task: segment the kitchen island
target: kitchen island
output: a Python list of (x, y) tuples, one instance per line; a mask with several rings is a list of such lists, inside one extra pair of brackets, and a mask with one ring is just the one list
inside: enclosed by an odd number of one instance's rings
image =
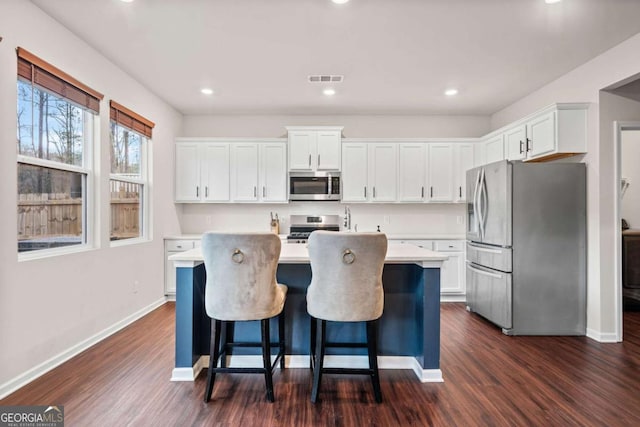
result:
[[(379, 368), (412, 369), (422, 382), (442, 382), (442, 375), (439, 364), (440, 356), (440, 267), (448, 256), (409, 244), (389, 243), (383, 273), (383, 285), (385, 293), (384, 312), (379, 323)], [(210, 321), (204, 309), (204, 292), (206, 276), (201, 248), (197, 248), (170, 256), (176, 267), (176, 315), (175, 364), (171, 381), (193, 381), (202, 369), (208, 365), (210, 333)], [(306, 311), (306, 289), (311, 279), (308, 251), (305, 244), (283, 244), (279, 260), (277, 275), (278, 282), (289, 286), (285, 308), (286, 321), (287, 367), (309, 367), (309, 317)], [(333, 325), (329, 323), (328, 336), (333, 342), (346, 338), (350, 340), (364, 339), (364, 329), (359, 323), (343, 323)], [(333, 356), (336, 365), (361, 366), (367, 359), (356, 348), (349, 353), (341, 353), (335, 353), (326, 360), (330, 363)], [(259, 329), (247, 322), (236, 322), (236, 339), (259, 340)], [(259, 364), (261, 359), (249, 350), (234, 352), (231, 360), (232, 366)]]

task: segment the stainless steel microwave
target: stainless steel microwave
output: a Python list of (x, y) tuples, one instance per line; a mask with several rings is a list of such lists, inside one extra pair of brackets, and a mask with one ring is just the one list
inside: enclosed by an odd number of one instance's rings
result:
[(291, 172), (289, 176), (289, 200), (294, 201), (340, 200), (341, 188), (341, 183), (340, 172)]

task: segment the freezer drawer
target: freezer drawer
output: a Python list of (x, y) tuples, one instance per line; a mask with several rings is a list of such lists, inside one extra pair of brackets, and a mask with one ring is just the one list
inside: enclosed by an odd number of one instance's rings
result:
[(512, 249), (485, 245), (468, 241), (467, 244), (466, 258), (469, 262), (490, 268), (491, 269), (507, 272), (512, 272)]
[(467, 303), (469, 310), (482, 316), (499, 326), (505, 329), (512, 329), (512, 274), (490, 270), (480, 266), (467, 262), (466, 267)]

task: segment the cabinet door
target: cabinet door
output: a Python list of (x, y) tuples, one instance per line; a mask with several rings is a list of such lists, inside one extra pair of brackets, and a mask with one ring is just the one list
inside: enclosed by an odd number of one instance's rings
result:
[(175, 169), (175, 201), (180, 202), (199, 201), (201, 196), (200, 187), (200, 169), (199, 144), (195, 143), (182, 143), (176, 144)]
[(341, 160), (341, 131), (318, 131), (316, 142), (317, 151), (316, 160), (317, 170), (340, 170)]
[(552, 152), (556, 150), (555, 123), (556, 112), (554, 111), (542, 115), (533, 119), (527, 123), (526, 128), (527, 135), (529, 139), (528, 144), (528, 157), (534, 157)]
[(263, 202), (285, 202), (287, 199), (286, 184), (287, 186), (286, 159), (286, 145), (282, 143), (269, 143), (260, 146), (260, 160), (261, 164), (260, 171), (260, 184), (261, 182), (260, 197)]
[(232, 145), (232, 165), (231, 172), (232, 180), (231, 185), (233, 201), (258, 201), (258, 146), (254, 143), (238, 143)]
[(508, 160), (523, 160), (526, 156), (526, 126), (522, 125), (508, 130), (504, 134), (504, 142), (506, 149), (506, 156)]
[(466, 171), (474, 167), (474, 144), (468, 144), (456, 144), (454, 148), (454, 153), (455, 165), (454, 169), (455, 173), (454, 180), (455, 185), (454, 192), (454, 201), (459, 202), (464, 202), (466, 199)]
[(453, 201), (453, 149), (451, 144), (446, 144), (434, 143), (429, 145), (429, 164), (428, 168), (429, 182), (429, 201)]
[(454, 293), (459, 294), (465, 292), (463, 278), (463, 252), (446, 252), (446, 254), (449, 258), (443, 262), (441, 269), (441, 293)]
[(486, 147), (485, 156), (486, 164), (502, 160), (505, 158), (504, 153), (503, 135), (502, 134), (487, 141), (485, 147)]
[(230, 201), (230, 163), (229, 144), (223, 143), (219, 144), (207, 144), (202, 147), (203, 151), (201, 172), (202, 196), (203, 200), (209, 202)]
[(368, 170), (367, 145), (360, 143), (345, 143), (342, 147), (342, 202), (362, 202), (368, 200), (367, 188)]
[(310, 171), (315, 167), (316, 141), (317, 131), (291, 131), (288, 133), (289, 151), (289, 170)]
[(426, 178), (426, 164), (427, 160), (426, 151), (426, 145), (421, 143), (408, 143), (399, 145), (399, 179), (398, 183), (399, 191), (399, 201), (404, 202), (424, 202)]
[(374, 202), (389, 202), (397, 200), (397, 143), (377, 143), (369, 146), (368, 150), (369, 162), (369, 186), (371, 194), (370, 200)]

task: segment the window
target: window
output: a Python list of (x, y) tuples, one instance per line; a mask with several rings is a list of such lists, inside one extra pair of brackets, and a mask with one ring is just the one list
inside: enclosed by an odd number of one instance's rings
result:
[(147, 164), (149, 139), (152, 134), (153, 123), (111, 100), (110, 105), (111, 131), (110, 176), (110, 194), (111, 216), (110, 240), (115, 241), (138, 238), (143, 238), (147, 235), (149, 205), (147, 201), (149, 188), (148, 181), (148, 169)]
[(21, 48), (18, 48), (17, 115), (17, 236), (19, 253), (40, 250), (58, 250), (62, 247), (86, 244), (92, 226), (87, 212), (91, 185), (93, 178), (91, 149), (93, 145), (94, 118), (99, 112), (99, 104), (102, 96), (65, 73)]

